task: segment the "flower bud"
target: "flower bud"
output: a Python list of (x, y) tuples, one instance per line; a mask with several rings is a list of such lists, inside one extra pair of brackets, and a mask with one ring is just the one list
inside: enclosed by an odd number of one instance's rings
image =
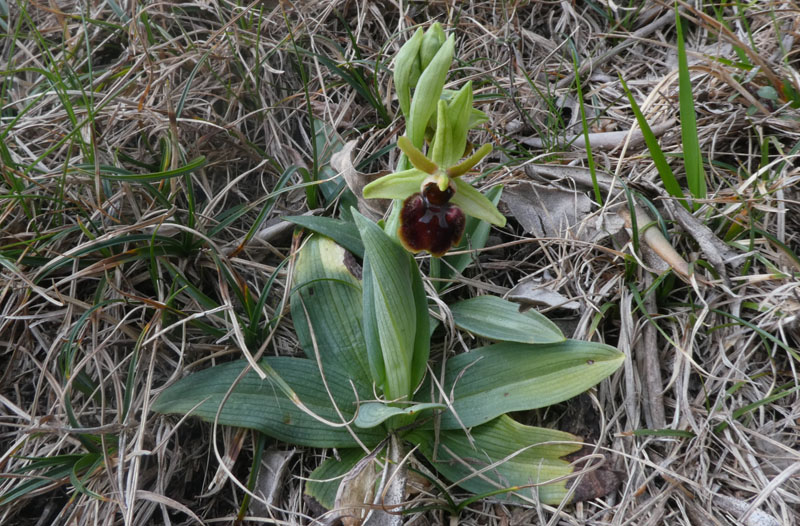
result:
[(440, 23), (436, 22), (425, 32), (419, 52), (419, 57), (421, 66), (421, 70), (424, 70), (429, 64), (440, 48), (447, 39)]

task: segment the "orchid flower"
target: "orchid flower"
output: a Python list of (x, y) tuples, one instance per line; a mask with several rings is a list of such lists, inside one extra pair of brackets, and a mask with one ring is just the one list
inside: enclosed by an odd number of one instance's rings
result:
[(399, 138), (398, 145), (413, 167), (409, 169), (387, 175), (367, 185), (363, 192), (364, 198), (387, 198), (404, 199), (397, 236), (410, 252), (426, 251), (439, 258), (451, 247), (458, 244), (463, 234), (466, 214), (501, 227), (505, 225), (506, 219), (486, 197), (461, 178), (483, 159), (492, 149), (490, 144), (484, 145), (465, 159), (460, 158), (466, 147), (466, 129), (458, 127), (461, 121), (468, 120), (471, 109), (471, 85), (467, 84), (449, 105), (441, 99), (438, 103), (436, 132), (427, 157), (405, 136)]

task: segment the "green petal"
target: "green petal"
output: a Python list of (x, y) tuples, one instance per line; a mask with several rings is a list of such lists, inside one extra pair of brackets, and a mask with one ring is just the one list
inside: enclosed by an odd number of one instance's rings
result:
[(415, 193), (419, 192), (422, 183), (429, 174), (415, 168), (407, 170), (393, 173), (380, 178), (365, 186), (363, 190), (363, 196), (366, 198), (382, 198), (403, 199)]
[(439, 166), (447, 166), (447, 159), (449, 151), (451, 148), (451, 139), (445, 101), (439, 99), (437, 107), (437, 119), (435, 133), (433, 141), (431, 145), (431, 160)]
[(397, 140), (397, 145), (406, 156), (414, 167), (429, 174), (437, 173), (438, 169), (438, 165), (429, 159), (417, 148), (413, 144), (407, 137), (402, 136)]
[(492, 151), (492, 144), (484, 144), (469, 157), (458, 164), (447, 169), (448, 176), (455, 178), (462, 176), (475, 166), (481, 160)]
[(468, 183), (460, 179), (456, 178), (452, 180), (456, 187), (456, 194), (451, 198), (451, 202), (459, 206), (465, 214), (469, 215), (488, 222), (499, 227), (504, 227), (506, 223), (506, 219), (491, 202), (491, 201)]

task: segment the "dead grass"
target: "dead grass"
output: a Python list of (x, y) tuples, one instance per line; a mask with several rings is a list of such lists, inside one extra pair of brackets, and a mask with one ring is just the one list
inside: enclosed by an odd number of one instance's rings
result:
[[(528, 181), (538, 165), (574, 168), (574, 177), (535, 176), (569, 195), (594, 195), (580, 179), (587, 151), (567, 144), (580, 131), (571, 50), (577, 49), (592, 132), (628, 131), (636, 124), (617, 76), (624, 77), (652, 126), (678, 115), (675, 33), (670, 7), (648, 3), (615, 9), (612, 2), (410, 3), (374, 2), (275, 3), (10, 3), (3, 22), (1, 104), (0, 256), (4, 264), (0, 286), (0, 495), (37, 481), (39, 486), (0, 507), (1, 524), (231, 524), (239, 511), (257, 439), (250, 433), (154, 415), (147, 409), (161, 388), (190, 371), (242, 355), (241, 346), (276, 354), (298, 353), (290, 319), (280, 318), (287, 273), (279, 265), (293, 252), (292, 237), (278, 218), (310, 209), (298, 167), (315, 172), (308, 112), (347, 139), (359, 138), (362, 160), (394, 141), (402, 122), (380, 123), (380, 113), (319, 58), (328, 57), (346, 71), (359, 73), (388, 108), (391, 89), (388, 62), (414, 24), (438, 19), (459, 36), (457, 80), (471, 79), (491, 123), (476, 141), (493, 141), (499, 151), (487, 183)], [(623, 369), (599, 387), (591, 398), (560, 408), (585, 415), (577, 425), (551, 411), (536, 417), (594, 440), (621, 477), (621, 486), (607, 497), (557, 510), (544, 506), (525, 508), (485, 501), (460, 518), (466, 524), (705, 524), (792, 525), (800, 512), (800, 397), (798, 393), (800, 206), (798, 155), (800, 115), (778, 88), (799, 85), (800, 7), (793, 1), (769, 1), (753, 5), (705, 4), (702, 13), (684, 5), (701, 151), (707, 159), (709, 195), (690, 219), (676, 217), (644, 144), (592, 148), (604, 182), (604, 206), (577, 217), (572, 231), (538, 238), (513, 218), (463, 278), (463, 288), (505, 292), (526, 279), (582, 304), (579, 312), (550, 310), (576, 338), (599, 339), (618, 346), (629, 357)], [(626, 200), (620, 181), (653, 203), (672, 245), (693, 267), (693, 276), (681, 280), (642, 244), (634, 255), (632, 238), (617, 217)], [(302, 478), (320, 462), (320, 452), (303, 451), (290, 458), (287, 478), (270, 511), (277, 524), (300, 524), (316, 513), (302, 500)], [(233, 283), (259, 294), (274, 274), (256, 334), (235, 336), (233, 316), (244, 310)], [(680, 130), (676, 124), (659, 138), (677, 177), (682, 175)], [(176, 170), (202, 155), (206, 162), (191, 175), (141, 181), (126, 176)], [(284, 173), (288, 191), (277, 195), (254, 236), (247, 235)], [(575, 232), (599, 218), (611, 234), (588, 240)], [(390, 151), (362, 167), (366, 172), (391, 168), (396, 154)], [(449, 519), (433, 513), (411, 516), (412, 524), (436, 524)], [(21, 473), (35, 459), (51, 459), (52, 465)], [(703, 225), (718, 242), (703, 245)], [(279, 323), (272, 339), (267, 321)], [(252, 523), (271, 522), (263, 512)]]

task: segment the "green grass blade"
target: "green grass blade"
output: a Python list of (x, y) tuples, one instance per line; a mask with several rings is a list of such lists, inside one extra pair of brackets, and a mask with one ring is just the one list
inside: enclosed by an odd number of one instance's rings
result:
[(691, 211), (689, 206), (684, 197), (684, 194), (668, 163), (664, 154), (659, 145), (657, 140), (628, 87), (624, 79), (620, 75), (620, 80), (638, 124), (641, 130), (646, 144), (655, 164), (663, 184), (668, 193), (674, 197), (678, 198), (679, 201), (686, 209)]
[(695, 109), (681, 20), (677, 7), (675, 9), (676, 20), (678, 55), (679, 79), (679, 102), (681, 122), (681, 130), (685, 170), (690, 194), (697, 199), (705, 199), (707, 193), (706, 176), (703, 166), (698, 137)]

